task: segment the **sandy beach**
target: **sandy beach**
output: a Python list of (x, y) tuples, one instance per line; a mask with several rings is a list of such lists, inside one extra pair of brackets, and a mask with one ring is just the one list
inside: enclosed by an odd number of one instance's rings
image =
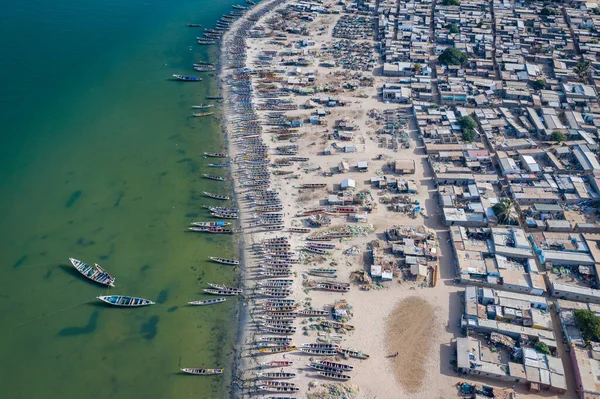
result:
[[(442, 224), (432, 173), (409, 106), (381, 103), (377, 91), (386, 79), (371, 72), (326, 66), (328, 59), (346, 56), (332, 50), (341, 39), (335, 37), (334, 28), (344, 13), (315, 14), (312, 21), (303, 20), (301, 24), (310, 34), (310, 46), (297, 45), (307, 36), (283, 33), (285, 17), (301, 23), (291, 10), (278, 14), (288, 3), (266, 1), (260, 3), (234, 24), (226, 35), (222, 66), (230, 155), (236, 160), (233, 170), (243, 229), (245, 298), (248, 318), (243, 327), (239, 357), (237, 397), (253, 397), (267, 394), (258, 390), (257, 373), (281, 370), (261, 368), (262, 363), (273, 360), (291, 360), (294, 364), (283, 371), (296, 374), (290, 381), (299, 388), (298, 398), (334, 397), (321, 392), (337, 381), (323, 379), (306, 364), (316, 360), (329, 360), (353, 366), (346, 396), (360, 398), (448, 398), (457, 396), (455, 384), (462, 380), (451, 364), (454, 338), (461, 335), (459, 327), (462, 288), (454, 284), (454, 262), (447, 228)], [(316, 343), (339, 345), (369, 355), (365, 360), (340, 356), (314, 356), (295, 350), (286, 353), (264, 354), (257, 351), (257, 343), (265, 334), (256, 324), (273, 317), (261, 306), (269, 299), (256, 291), (264, 277), (256, 274), (265, 258), (265, 239), (283, 238), (299, 262), (292, 265), (291, 274), (283, 279), (292, 280), (287, 298), (297, 303), (292, 312), (304, 309), (331, 309), (336, 301), (345, 300), (349, 306), (344, 321), (355, 329), (317, 328), (319, 317), (289, 319), (297, 329), (290, 336), (292, 346)], [(244, 65), (251, 70), (279, 69), (285, 72), (268, 75), (249, 73), (253, 111), (262, 123), (277, 113), (302, 124), (293, 125), (291, 140), (277, 140), (267, 124), (262, 126), (261, 145), (266, 145), (271, 172), (283, 171), (287, 174), (270, 174), (268, 190), (277, 191), (283, 230), (266, 232), (263, 226), (252, 227), (260, 217), (256, 203), (247, 197), (257, 191), (247, 186), (250, 164), (244, 161), (250, 148), (239, 126), (239, 93), (235, 93), (235, 80), (231, 66), (231, 43), (244, 37), (246, 49)], [(387, 250), (392, 247), (384, 232), (394, 226), (417, 229), (427, 228), (435, 233), (437, 259), (429, 274), (420, 280), (396, 273), (392, 280), (371, 285), (359, 283), (356, 272), (369, 272), (373, 246)], [(414, 173), (401, 176), (418, 188), (410, 199), (421, 208), (418, 212), (396, 212), (384, 204), (389, 193), (371, 183), (372, 176), (394, 175), (392, 163), (397, 160), (414, 160)], [(289, 111), (265, 106), (270, 98), (263, 95), (283, 84), (289, 89), (295, 85), (290, 77), (311, 79), (310, 86), (327, 87), (328, 92), (300, 95), (290, 90), (279, 96), (294, 106)], [(329, 198), (344, 191), (367, 200), (352, 204), (367, 220), (329, 209), (320, 220), (302, 212), (328, 207)], [(404, 143), (394, 142), (381, 133), (386, 110), (407, 122), (408, 137)], [(314, 289), (316, 284), (326, 278), (308, 274), (314, 268), (335, 268), (336, 282), (349, 285), (349, 292), (336, 292)], [(342, 230), (350, 231), (349, 236), (325, 241), (336, 246), (322, 254), (307, 251), (307, 238)], [(277, 56), (271, 67), (262, 64), (266, 53), (298, 49), (296, 56), (310, 58), (310, 66), (279, 66), (286, 57)], [(344, 106), (327, 107), (310, 99), (331, 95)], [(262, 37), (249, 37), (247, 28), (251, 25), (269, 34)], [(305, 160), (278, 167), (278, 160), (291, 156)], [(333, 130), (350, 131), (353, 138), (345, 142)], [(490, 385), (512, 390), (509, 384), (485, 381)], [(541, 396), (530, 395), (521, 387), (515, 387), (522, 398)], [(309, 122), (317, 110), (323, 110), (318, 123)], [(358, 171), (357, 164), (367, 162), (368, 171)], [(310, 229), (308, 233), (289, 232), (289, 228)], [(335, 10), (335, 1), (324, 1), (324, 6)], [(344, 190), (339, 186), (353, 180), (354, 186)], [(359, 43), (373, 47), (374, 41), (366, 38)], [(314, 189), (302, 188), (307, 184), (323, 185)], [(272, 39), (276, 33), (282, 34), (277, 43)], [(347, 145), (354, 146), (354, 151), (344, 151)], [(290, 149), (293, 155), (279, 155)]]

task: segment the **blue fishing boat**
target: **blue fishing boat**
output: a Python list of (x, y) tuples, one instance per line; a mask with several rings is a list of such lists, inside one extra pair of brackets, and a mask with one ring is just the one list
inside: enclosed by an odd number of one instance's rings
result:
[(96, 298), (106, 303), (114, 306), (127, 307), (136, 307), (149, 305), (153, 305), (154, 302), (146, 299), (134, 297), (126, 296), (113, 295), (111, 296), (100, 296)]
[(111, 276), (97, 264), (92, 266), (82, 261), (73, 258), (69, 258), (73, 266), (83, 275), (89, 279), (103, 285), (114, 287), (114, 283), (115, 279)]
[(188, 76), (175, 74), (172, 76), (174, 77), (178, 80), (184, 81), (188, 81), (197, 82), (202, 81), (202, 78), (192, 76)]
[(229, 167), (230, 165), (230, 163), (212, 163), (207, 166), (214, 167)]

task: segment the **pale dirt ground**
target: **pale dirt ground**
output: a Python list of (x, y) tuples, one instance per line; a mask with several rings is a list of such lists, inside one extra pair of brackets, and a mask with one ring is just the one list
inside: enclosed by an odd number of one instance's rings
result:
[[(298, 169), (300, 180), (286, 180), (281, 176), (272, 176), (272, 188), (279, 190), (284, 206), (286, 227), (300, 226), (300, 219), (293, 216), (300, 210), (316, 207), (328, 195), (325, 189), (317, 190), (311, 195), (303, 195), (300, 202), (300, 191), (293, 187), (308, 182), (325, 182), (329, 191), (344, 178), (356, 179), (358, 190), (369, 187), (367, 180), (387, 162), (373, 159), (379, 154), (383, 154), (389, 159), (415, 159), (416, 173), (408, 178), (416, 181), (420, 192), (415, 196), (425, 207), (427, 216), (413, 219), (404, 214), (389, 212), (383, 205), (369, 215), (369, 222), (375, 226), (375, 233), (343, 241), (319, 267), (327, 267), (332, 260), (338, 263), (338, 280), (347, 282), (352, 271), (365, 268), (366, 243), (377, 238), (381, 239), (383, 230), (393, 225), (426, 226), (437, 231), (440, 249), (439, 265), (440, 277), (436, 288), (421, 288), (409, 282), (387, 282), (384, 289), (367, 291), (359, 290), (355, 284), (347, 294), (318, 291), (303, 292), (303, 272), (316, 263), (295, 265), (296, 276), (291, 297), (301, 302), (309, 298), (313, 308), (330, 305), (337, 299), (346, 299), (353, 307), (353, 318), (348, 322), (357, 329), (343, 337), (342, 346), (359, 350), (370, 355), (368, 360), (349, 359), (342, 362), (354, 365), (349, 384), (359, 388), (358, 398), (401, 398), (432, 399), (457, 397), (455, 384), (462, 380), (452, 369), (453, 340), (461, 335), (458, 325), (461, 313), (460, 287), (453, 284), (454, 271), (453, 256), (446, 227), (441, 224), (432, 174), (412, 119), (410, 134), (413, 148), (396, 151), (379, 148), (366, 113), (372, 109), (397, 109), (399, 105), (384, 105), (376, 99), (376, 88), (381, 86), (382, 78), (377, 78), (376, 87), (358, 89), (369, 98), (357, 98), (355, 93), (336, 93), (341, 97), (353, 103), (343, 108), (329, 108), (328, 126), (313, 126), (305, 124), (301, 131), (307, 133), (295, 143), (301, 147), (298, 156), (310, 157), (309, 166), (296, 164), (284, 170)], [(330, 156), (317, 155), (328, 141), (323, 136), (326, 130), (332, 131), (334, 121), (343, 116), (350, 117), (359, 127), (354, 142), (359, 151), (351, 154), (335, 153)], [(315, 390), (309, 388), (309, 381), (325, 382), (305, 366), (310, 357), (299, 352), (286, 353), (285, 358), (295, 361), (294, 366), (287, 369), (299, 375), (293, 380), (301, 388), (300, 398)], [(241, 202), (243, 210), (244, 241), (248, 246), (267, 237), (288, 236), (292, 242), (292, 248), (302, 247), (303, 235), (286, 232), (262, 232), (247, 228), (250, 211), (247, 203)], [(334, 170), (342, 160), (348, 161), (351, 166), (358, 161), (369, 161), (369, 173), (353, 172), (325, 177), (316, 172), (304, 173), (302, 169), (321, 167), (323, 171)], [(252, 387), (257, 365), (265, 361), (284, 358), (281, 354), (250, 358), (245, 350), (243, 361), (246, 371), (241, 377), (246, 380), (246, 387)], [(317, 50), (322, 42), (331, 41), (331, 31), (339, 15), (318, 16), (312, 24), (316, 26), (330, 25), (328, 34), (314, 37)], [(265, 43), (270, 39), (249, 39), (248, 66), (262, 49), (280, 49)], [(298, 331), (293, 338), (293, 345), (317, 341), (317, 333), (303, 336), (300, 321), (295, 321)], [(318, 72), (318, 83), (332, 83), (331, 69), (310, 67)], [(527, 394), (523, 385), (517, 387), (520, 398), (554, 397), (547, 392), (540, 395)], [(257, 263), (253, 254), (246, 253), (246, 271), (251, 273)], [(250, 342), (254, 340), (255, 327), (249, 324), (244, 331), (245, 341)], [(342, 251), (356, 245), (362, 252), (357, 255), (345, 256)], [(488, 379), (480, 381), (488, 385), (509, 388), (509, 385)], [(288, 114), (308, 117), (311, 110), (299, 109)], [(574, 385), (573, 376), (569, 366), (565, 364), (570, 388)], [(335, 217), (332, 226), (348, 223), (343, 217)], [(302, 105), (309, 97), (298, 97), (295, 102)], [(559, 397), (568, 398), (576, 397), (572, 391)], [(246, 283), (251, 288), (256, 281), (249, 278)], [(378, 199), (378, 189), (372, 189), (373, 196)], [(244, 192), (236, 181), (238, 195)], [(233, 145), (230, 149), (234, 154), (238, 149)], [(397, 350), (399, 357), (389, 357)], [(258, 6), (268, 6), (267, 1)], [(290, 36), (297, 41), (300, 36)], [(248, 393), (245, 397), (257, 397)], [(266, 137), (265, 141), (275, 147)]]

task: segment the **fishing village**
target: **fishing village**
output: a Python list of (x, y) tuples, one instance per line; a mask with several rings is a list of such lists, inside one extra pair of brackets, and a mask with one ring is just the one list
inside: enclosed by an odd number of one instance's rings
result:
[[(592, 69), (597, 55), (583, 45), (581, 15), (596, 15), (575, 5), (561, 6), (530, 2), (414, 1), (310, 1), (262, 1), (232, 25), (223, 38), (222, 71), (225, 123), (243, 252), (240, 256), (246, 314), (237, 354), (235, 397), (323, 398), (574, 397), (599, 397), (597, 348), (600, 336), (590, 331), (590, 323), (598, 323), (600, 246), (598, 136), (594, 117), (600, 115)], [(515, 37), (511, 25), (522, 27), (521, 36)], [(532, 36), (543, 50), (528, 47)], [(520, 43), (520, 54), (508, 42)]]
[[(203, 191), (205, 217), (185, 226), (191, 235), (229, 234), (240, 249), (236, 259), (217, 253), (205, 255), (216, 268), (236, 268), (241, 274), (239, 287), (215, 282), (202, 283), (202, 300), (189, 300), (188, 306), (216, 307), (228, 300), (240, 301), (240, 334), (232, 369), (200, 364), (180, 368), (183, 373), (219, 378), (233, 372), (231, 397), (244, 398), (512, 398), (600, 398), (600, 222), (600, 166), (598, 159), (600, 115), (594, 66), (600, 67), (597, 31), (585, 27), (600, 26), (600, 9), (573, 4), (505, 1), (323, 1), (247, 0), (245, 5), (236, 5), (211, 28), (188, 24), (199, 31), (198, 46), (221, 45), (220, 63), (197, 62), (192, 69), (218, 76), (221, 92), (190, 108), (195, 123), (221, 117), (224, 148), (207, 148), (201, 157), (211, 171), (198, 177), (212, 181), (214, 191)], [(72, 266), (97, 283), (113, 287), (116, 280), (100, 267), (71, 258)], [(155, 303), (143, 298), (112, 295), (97, 298), (111, 306), (143, 306)], [(200, 82), (203, 77), (174, 74), (175, 81)]]

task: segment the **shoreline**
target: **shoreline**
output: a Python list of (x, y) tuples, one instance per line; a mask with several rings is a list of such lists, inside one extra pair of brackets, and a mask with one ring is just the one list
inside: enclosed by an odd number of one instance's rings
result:
[[(234, 238), (234, 243), (237, 247), (240, 261), (238, 280), (240, 288), (247, 289), (248, 285), (247, 271), (249, 256), (247, 245), (248, 234), (244, 232), (242, 224), (246, 213), (240, 198), (241, 188), (239, 181), (235, 178), (237, 165), (235, 161), (238, 153), (229, 130), (230, 126), (233, 122), (232, 118), (235, 114), (234, 106), (230, 103), (231, 98), (230, 87), (227, 81), (228, 68), (227, 51), (230, 43), (238, 33), (241, 25), (248, 22), (250, 17), (259, 12), (264, 8), (270, 6), (274, 3), (282, 3), (287, 0), (266, 0), (253, 6), (240, 18), (236, 19), (229, 29), (224, 34), (219, 52), (219, 67), (218, 80), (219, 90), (223, 97), (223, 106), (221, 128), (226, 151), (232, 161), (229, 171), (232, 182), (232, 201), (239, 210), (239, 218), (238, 227), (242, 230), (240, 238)], [(241, 377), (248, 363), (243, 357), (243, 348), (246, 342), (246, 325), (251, 319), (250, 311), (247, 298), (242, 298), (238, 303), (236, 314), (238, 325), (236, 335), (236, 343), (233, 355), (233, 365), (231, 376), (230, 397), (239, 397), (242, 393), (244, 388), (240, 386)]]

